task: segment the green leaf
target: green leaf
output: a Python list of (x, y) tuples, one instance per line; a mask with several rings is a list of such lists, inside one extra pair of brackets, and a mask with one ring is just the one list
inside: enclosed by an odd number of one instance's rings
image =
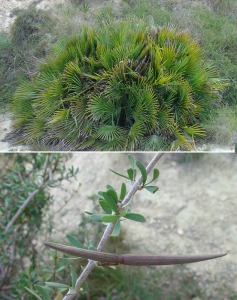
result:
[(103, 192), (101, 191), (99, 191), (98, 194), (101, 199), (105, 200), (103, 194)]
[(66, 236), (70, 243), (76, 247), (80, 248), (84, 248), (84, 247), (79, 240), (75, 237), (69, 234), (67, 235)]
[(116, 205), (118, 201), (118, 197), (116, 191), (113, 189), (109, 189), (106, 193), (110, 195), (114, 200), (116, 203)]
[(39, 300), (45, 300), (43, 299), (32, 290), (26, 287), (24, 288), (33, 295)]
[(155, 186), (145, 186), (144, 188), (153, 194), (158, 190), (159, 190), (159, 187)]
[(128, 210), (124, 209), (120, 212), (120, 216), (123, 217), (128, 213)]
[(146, 220), (144, 216), (140, 214), (134, 213), (128, 213), (124, 216), (127, 220), (128, 219), (139, 222), (146, 222)]
[(119, 218), (116, 223), (112, 233), (111, 232), (111, 236), (114, 236), (115, 237), (119, 235), (121, 230), (121, 226)]
[(46, 285), (50, 287), (57, 288), (70, 288), (70, 286), (65, 284), (54, 282), (45, 282)]
[(134, 181), (136, 174), (136, 170), (135, 170), (131, 168), (129, 168), (128, 170), (127, 168), (128, 178), (130, 181)]
[(91, 220), (95, 222), (102, 222), (102, 216), (105, 216), (105, 214), (92, 214), (91, 216)]
[(102, 222), (111, 223), (109, 222), (114, 222), (120, 218), (120, 216), (116, 215), (106, 215), (101, 218)]
[(112, 210), (109, 205), (105, 200), (99, 200), (99, 203), (102, 208), (105, 212), (105, 213), (110, 214), (112, 213)]
[(153, 176), (152, 180), (148, 183), (147, 184), (147, 185), (154, 181), (155, 180), (159, 177), (159, 171), (156, 167), (153, 171)]
[(106, 188), (109, 190), (116, 190), (110, 185), (106, 185)]
[(126, 176), (115, 171), (111, 169), (108, 169), (117, 175), (124, 178), (128, 179), (130, 178)]
[(63, 298), (63, 294), (62, 293), (58, 293), (55, 299), (53, 300), (62, 300)]
[(126, 194), (126, 185), (123, 183), (122, 182), (121, 188), (120, 195), (119, 199), (122, 200), (125, 198)]
[(34, 287), (39, 293), (44, 300), (50, 300), (50, 296), (49, 295), (48, 290), (45, 289), (47, 288), (36, 284), (35, 283)]
[(72, 286), (74, 289), (76, 281), (77, 277), (75, 266), (72, 264), (70, 264), (71, 275), (72, 281)]
[[(112, 190), (108, 190), (108, 191), (103, 193), (104, 198), (105, 200), (113, 211), (116, 212), (118, 212), (117, 203), (116, 199), (117, 201), (117, 199), (113, 193), (110, 193), (114, 191)], [(116, 192), (115, 193), (116, 195)]]
[(139, 169), (141, 173), (142, 177), (143, 186), (145, 185), (147, 178), (147, 174), (146, 169), (143, 164), (139, 161), (137, 159), (136, 164)]
[(130, 163), (132, 169), (134, 169), (135, 165), (135, 161), (132, 155), (129, 154), (128, 157), (128, 159)]

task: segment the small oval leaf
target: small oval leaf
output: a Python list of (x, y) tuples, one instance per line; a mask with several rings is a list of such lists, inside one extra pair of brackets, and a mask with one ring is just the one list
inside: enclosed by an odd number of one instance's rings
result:
[(101, 218), (102, 222), (104, 222), (109, 223), (114, 222), (119, 219), (120, 216), (116, 215), (106, 215), (108, 216), (104, 216)]
[(141, 173), (142, 177), (143, 186), (145, 185), (147, 178), (147, 174), (146, 169), (143, 164), (139, 161), (137, 159), (136, 164), (139, 169)]
[(129, 154), (128, 157), (128, 159), (130, 163), (132, 169), (134, 169), (135, 163), (135, 161), (132, 155)]
[(151, 183), (156, 180), (159, 176), (159, 171), (156, 167), (153, 171), (153, 176), (152, 180), (148, 183), (146, 185), (150, 184)]
[(108, 169), (117, 175), (124, 178), (129, 179), (128, 177), (115, 171), (111, 169)]
[(67, 237), (67, 238), (70, 243), (76, 247), (80, 248), (84, 248), (84, 247), (78, 239), (72, 235), (69, 234), (65, 236)]
[(120, 233), (121, 229), (121, 226), (119, 218), (116, 223), (112, 233), (111, 232), (111, 236), (117, 237)]
[(101, 221), (102, 217), (103, 216), (106, 214), (94, 214), (92, 215), (91, 216), (91, 220), (95, 222), (101, 222), (102, 220)]
[(110, 189), (107, 191), (107, 195), (108, 193), (114, 200), (117, 205), (118, 199), (118, 197), (116, 191), (114, 189)]
[(105, 200), (99, 200), (99, 203), (101, 207), (105, 212), (105, 213), (110, 214), (112, 213), (112, 210), (108, 204)]
[(72, 264), (70, 264), (71, 275), (72, 281), (72, 286), (74, 289), (76, 281), (77, 277), (75, 266)]
[(160, 187), (154, 186), (145, 186), (145, 189), (152, 193), (153, 194), (160, 189), (158, 188)]
[(115, 191), (111, 190), (109, 190), (103, 193), (103, 195), (105, 200), (113, 211), (115, 212), (119, 212), (118, 211), (117, 205), (116, 198), (114, 198), (113, 192), (115, 192), (116, 195), (116, 192)]
[(128, 219), (139, 222), (146, 222), (146, 220), (144, 216), (140, 214), (134, 213), (128, 213), (124, 216), (127, 220)]
[(153, 177), (152, 181), (156, 180), (159, 176), (159, 171), (156, 167), (153, 171)]
[(123, 200), (125, 198), (126, 194), (126, 187), (125, 183), (122, 183), (121, 187), (120, 196), (120, 200)]
[(135, 177), (134, 169), (130, 168), (128, 169), (127, 170), (128, 177), (130, 181), (134, 181)]
[(58, 288), (70, 288), (70, 286), (65, 284), (54, 282), (45, 282), (46, 285), (51, 287)]

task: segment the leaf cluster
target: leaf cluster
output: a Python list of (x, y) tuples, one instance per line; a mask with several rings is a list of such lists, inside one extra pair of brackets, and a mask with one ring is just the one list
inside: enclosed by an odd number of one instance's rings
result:
[(102, 25), (100, 29), (85, 28), (81, 34), (70, 39), (65, 43), (59, 43), (54, 47), (54, 51), (41, 67), (38, 75), (20, 86), (15, 94), (11, 107), (14, 114), (14, 130), (21, 129), (24, 134), (23, 141), (43, 149), (80, 150), (147, 150), (176, 149), (180, 147), (187, 149), (192, 149), (194, 138), (205, 137), (205, 133), (198, 123), (202, 114), (207, 114), (211, 108), (211, 99), (217, 97), (218, 93), (223, 87), (223, 82), (218, 77), (213, 67), (204, 62), (202, 50), (197, 42), (189, 34), (169, 28), (158, 29), (152, 28), (145, 23), (132, 20), (124, 20), (116, 23), (112, 22)]
[[(1, 250), (0, 257), (0, 265), (1, 269), (0, 282), (0, 286), (4, 288), (0, 290), (0, 297), (4, 298), (6, 285), (14, 287), (10, 290), (8, 295), (16, 299), (25, 294), (25, 285), (28, 286), (37, 279), (37, 268), (38, 264), (37, 260), (38, 254), (34, 247), (34, 243), (39, 233), (50, 234), (50, 228), (52, 227), (50, 214), (47, 214), (49, 206), (52, 201), (52, 197), (48, 189), (59, 185), (63, 180), (68, 180), (76, 175), (77, 171), (72, 168), (66, 169), (64, 165), (65, 157), (59, 154), (50, 154), (52, 155), (31, 153), (32, 154), (5, 154), (0, 156), (0, 188), (1, 192), (0, 197), (0, 246)], [(7, 226), (19, 210), (24, 204), (29, 195), (35, 191), (38, 191), (11, 226), (6, 230)], [(49, 226), (42, 226), (43, 222)]]
[[(111, 236), (117, 236), (120, 234), (121, 226), (121, 221), (127, 220), (132, 220), (138, 222), (146, 222), (145, 218), (142, 214), (132, 212), (127, 206), (128, 206), (132, 199), (127, 202), (125, 201), (127, 193), (127, 188), (124, 182), (121, 185), (119, 195), (116, 191), (111, 185), (107, 185), (106, 191), (98, 191), (99, 200), (99, 204), (104, 213), (102, 214), (95, 214), (86, 211), (86, 213), (90, 215), (91, 220), (97, 222), (102, 222), (106, 225), (109, 223), (115, 223), (115, 226)], [(144, 187), (148, 191), (154, 194), (159, 189), (157, 186), (153, 186), (149, 185), (159, 177), (159, 170), (155, 168), (153, 170), (153, 176), (151, 180), (147, 183), (147, 172), (145, 167), (140, 160), (135, 160), (132, 155), (128, 155), (129, 162), (131, 167), (127, 169), (127, 175), (121, 174), (115, 171), (110, 170), (115, 174), (132, 182), (133, 183), (139, 170), (142, 177), (142, 184), (139, 188), (141, 191)]]
[[(122, 221), (129, 220), (140, 222), (145, 222), (146, 220), (144, 216), (140, 214), (132, 212), (127, 207), (132, 199), (130, 199), (126, 202), (127, 191), (126, 184), (122, 182), (119, 195), (111, 185), (106, 185), (106, 191), (98, 191), (98, 200), (100, 207), (104, 212), (103, 214), (93, 213), (85, 211), (90, 217), (90, 221), (100, 222), (107, 226), (110, 223), (114, 223), (114, 229), (110, 236), (113, 237), (118, 237), (120, 234)], [(40, 300), (48, 300), (53, 293), (53, 288), (57, 290), (56, 296), (53, 299), (61, 299), (61, 292), (69, 288), (70, 293), (76, 293), (75, 288), (75, 284), (76, 272), (75, 268), (71, 265), (71, 285), (67, 285), (56, 282), (44, 282), (44, 285), (34, 285), (34, 289), (27, 288), (28, 291)], [(148, 175), (145, 167), (141, 161), (135, 159), (130, 155), (127, 156), (131, 167), (127, 171), (127, 175), (121, 174), (115, 171), (111, 170), (115, 174), (132, 182), (134, 181), (139, 172), (142, 178), (142, 183), (139, 189), (141, 190), (145, 187), (149, 192), (154, 193), (158, 190), (158, 187), (148, 185), (157, 179), (159, 175), (158, 169), (154, 168), (152, 178), (148, 183), (147, 181)], [(70, 234), (66, 235), (68, 241), (74, 246), (80, 248), (87, 248), (95, 251), (97, 250), (91, 241), (87, 241), (87, 247), (83, 245), (79, 238)]]

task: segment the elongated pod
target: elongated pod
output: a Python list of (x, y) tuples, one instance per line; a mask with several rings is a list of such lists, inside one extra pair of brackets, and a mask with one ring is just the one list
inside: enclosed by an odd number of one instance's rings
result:
[(209, 255), (204, 255), (182, 256), (169, 256), (163, 255), (156, 256), (144, 255), (140, 255), (126, 254), (120, 255), (97, 251), (93, 251), (74, 247), (48, 242), (45, 242), (45, 245), (48, 247), (67, 254), (93, 260), (100, 262), (105, 265), (108, 264), (121, 264), (133, 266), (159, 265), (169, 265), (178, 264), (191, 263), (203, 261), (220, 257), (224, 256), (228, 253)]
[(48, 247), (61, 252), (74, 256), (80, 257), (97, 261), (105, 262), (118, 263), (119, 261), (119, 255), (107, 253), (105, 252), (95, 251), (68, 246), (65, 245), (48, 242), (45, 242), (45, 245)]

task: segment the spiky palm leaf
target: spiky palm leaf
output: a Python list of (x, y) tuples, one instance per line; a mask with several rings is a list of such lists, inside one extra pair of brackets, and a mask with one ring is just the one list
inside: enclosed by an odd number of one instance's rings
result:
[(211, 100), (223, 86), (223, 82), (219, 79), (213, 68), (204, 63), (201, 49), (197, 41), (193, 40), (189, 34), (177, 31), (171, 28), (163, 28), (156, 34), (151, 34), (149, 26), (143, 22), (127, 20), (118, 22), (110, 22), (98, 29), (84, 28), (81, 34), (55, 46), (52, 53), (41, 67), (38, 76), (20, 86), (13, 99), (12, 108), (14, 115), (14, 128), (22, 130), (26, 141), (30, 143), (42, 143), (42, 147), (62, 147), (62, 149), (85, 150), (143, 150), (176, 149), (180, 147), (191, 150), (194, 138), (205, 136), (199, 124), (200, 117), (209, 112), (212, 104)]

